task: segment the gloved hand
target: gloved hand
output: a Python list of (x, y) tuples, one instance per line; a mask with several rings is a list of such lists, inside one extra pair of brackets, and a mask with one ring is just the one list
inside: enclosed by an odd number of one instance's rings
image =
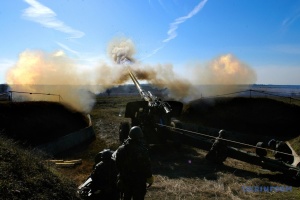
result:
[(148, 178), (147, 179), (146, 181), (148, 185), (147, 187), (149, 187), (153, 184), (154, 180), (154, 177), (152, 176)]

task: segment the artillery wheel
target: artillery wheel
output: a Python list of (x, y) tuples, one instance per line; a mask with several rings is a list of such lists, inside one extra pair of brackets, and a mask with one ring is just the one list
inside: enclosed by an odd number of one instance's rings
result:
[(126, 140), (128, 138), (130, 127), (129, 122), (121, 122), (119, 128), (119, 139), (120, 143), (123, 143), (125, 139)]

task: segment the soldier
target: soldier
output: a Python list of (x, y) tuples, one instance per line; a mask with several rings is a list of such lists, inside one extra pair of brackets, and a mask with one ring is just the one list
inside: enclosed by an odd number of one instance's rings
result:
[(219, 133), (219, 135), (214, 142), (209, 152), (207, 153), (206, 158), (206, 159), (214, 162), (218, 164), (224, 164), (222, 163), (226, 160), (228, 151), (226, 144), (221, 140), (223, 137), (225, 132), (224, 130), (220, 130)]
[(273, 150), (277, 149), (276, 148), (276, 143), (277, 143), (275, 139), (271, 139), (268, 143), (268, 147)]
[[(292, 150), (290, 148), (286, 143), (287, 142), (281, 141), (277, 141), (273, 139), (271, 140), (270, 140), (268, 144), (271, 149), (276, 150), (274, 154), (275, 159), (282, 161), (288, 164), (292, 164), (294, 160), (294, 158), (292, 154)], [(291, 155), (288, 155), (289, 154)]]
[(118, 186), (124, 196), (124, 200), (129, 200), (132, 198), (135, 200), (143, 200), (145, 196), (147, 187), (151, 186), (153, 182), (153, 179), (150, 160), (148, 150), (143, 140), (143, 133), (140, 127), (134, 125), (130, 130), (128, 139), (119, 147), (116, 153), (116, 161), (117, 167), (119, 171), (119, 175)]
[[(94, 169), (97, 164), (102, 161), (103, 161), (103, 155), (101, 155), (105, 152), (110, 151), (112, 155), (114, 152), (115, 151), (108, 149), (104, 149), (98, 153), (97, 154), (94, 159), (94, 164), (92, 169)], [(107, 155), (109, 154), (107, 153), (106, 153)]]
[(258, 142), (256, 145), (257, 148), (255, 149), (256, 151), (256, 155), (258, 155), (260, 157), (264, 157), (268, 154), (267, 153), (266, 149), (263, 149), (267, 147), (266, 146), (264, 142)]
[(119, 194), (116, 183), (117, 183), (117, 177), (118, 173), (115, 162), (112, 158), (112, 153), (113, 152), (108, 149), (103, 150), (101, 156), (101, 161), (97, 164), (96, 165), (91, 175), (92, 183), (92, 189), (95, 193), (95, 196), (99, 197), (99, 199), (116, 200), (119, 198)]

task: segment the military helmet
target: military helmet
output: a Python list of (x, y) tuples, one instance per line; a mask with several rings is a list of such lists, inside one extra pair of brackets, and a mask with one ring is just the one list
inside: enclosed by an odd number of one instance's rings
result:
[(275, 139), (271, 139), (268, 143), (268, 146), (271, 148), (275, 149), (276, 147), (276, 143), (277, 143)]
[(102, 160), (107, 160), (111, 159), (112, 155), (112, 151), (109, 149), (105, 149), (101, 152), (101, 156)]
[(221, 138), (223, 138), (225, 134), (225, 130), (221, 129), (219, 132), (219, 133), (218, 137)]
[(129, 138), (133, 139), (134, 140), (138, 140), (142, 138), (143, 138), (143, 133), (140, 127), (136, 126), (134, 126), (130, 129), (129, 134)]

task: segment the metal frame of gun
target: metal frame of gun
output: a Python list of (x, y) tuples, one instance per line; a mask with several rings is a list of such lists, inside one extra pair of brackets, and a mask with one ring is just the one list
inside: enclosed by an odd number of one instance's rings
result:
[[(145, 92), (147, 91), (143, 90), (140, 84), (137, 79), (134, 75), (130, 70), (128, 67), (128, 69), (129, 75), (139, 92), (141, 98), (148, 102), (148, 106), (151, 107), (163, 107), (165, 112), (166, 113), (170, 113), (172, 109), (171, 110), (171, 106), (168, 103), (163, 101), (159, 98), (155, 96), (149, 91)], [(122, 57), (117, 60), (118, 65), (119, 64), (125, 64), (129, 62), (131, 62), (132, 61), (125, 57)]]

